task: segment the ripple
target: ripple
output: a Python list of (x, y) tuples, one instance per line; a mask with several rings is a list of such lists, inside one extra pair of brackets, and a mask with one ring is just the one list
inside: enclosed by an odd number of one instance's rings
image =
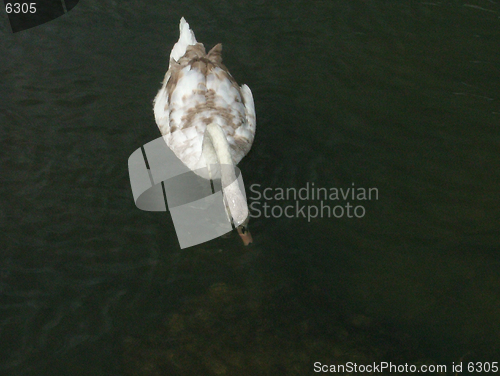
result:
[(100, 98), (98, 95), (92, 94), (87, 94), (77, 97), (72, 100), (61, 99), (55, 100), (55, 103), (59, 106), (65, 107), (68, 108), (77, 108), (91, 104), (96, 103), (96, 101)]
[(15, 102), (21, 106), (25, 106), (29, 107), (34, 106), (45, 103), (46, 102), (41, 100), (35, 99), (25, 99), (21, 100), (18, 100)]

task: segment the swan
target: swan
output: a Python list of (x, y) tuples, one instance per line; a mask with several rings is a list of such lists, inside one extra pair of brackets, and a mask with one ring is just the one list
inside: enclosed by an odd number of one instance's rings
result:
[(160, 89), (153, 102), (155, 119), (161, 133), (168, 146), (180, 160), (191, 170), (206, 179), (220, 177), (226, 211), (229, 220), (233, 222), (245, 246), (253, 241), (248, 228), (249, 213), (247, 202), (236, 181), (234, 168), (249, 151), (253, 143), (256, 127), (256, 118), (253, 97), (250, 88), (246, 85), (239, 86), (222, 62), (222, 45), (217, 43), (207, 54), (202, 43), (198, 43), (194, 34), (183, 16), (179, 24), (180, 35), (171, 52), (169, 66)]

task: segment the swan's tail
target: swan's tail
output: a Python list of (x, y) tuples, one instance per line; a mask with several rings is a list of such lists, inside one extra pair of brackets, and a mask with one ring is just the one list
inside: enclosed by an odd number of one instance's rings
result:
[(197, 42), (194, 33), (190, 28), (183, 16), (180, 21), (179, 27), (180, 31), (180, 36), (178, 42), (174, 46), (172, 50), (170, 55), (170, 59), (177, 61), (186, 53), (187, 46), (191, 45), (195, 45)]

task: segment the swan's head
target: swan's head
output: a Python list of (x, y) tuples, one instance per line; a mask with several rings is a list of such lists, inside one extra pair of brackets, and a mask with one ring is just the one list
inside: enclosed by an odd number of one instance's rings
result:
[(248, 216), (244, 223), (243, 223), (238, 226), (237, 227), (238, 234), (239, 234), (245, 246), (246, 246), (253, 242), (253, 239), (249, 230), (248, 229), (248, 223), (249, 219)]

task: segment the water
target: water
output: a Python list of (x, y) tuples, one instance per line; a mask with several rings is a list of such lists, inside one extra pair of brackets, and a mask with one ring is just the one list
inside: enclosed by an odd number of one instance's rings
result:
[[(82, 2), (68, 14), (48, 24), (12, 35), (5, 16), (1, 25), (0, 108), (1, 166), (0, 365), (3, 374), (13, 375), (296, 374), (313, 374), (313, 363), (336, 364), (390, 361), (399, 364), (446, 364), (450, 375), (452, 362), (499, 361), (500, 345), (499, 171), (500, 5), (490, 0), (440, 2), (343, 1), (339, 2), (173, 2), (167, 6), (154, 2)], [(356, 202), (367, 210), (363, 218), (253, 218), (250, 224), (255, 243), (244, 249), (236, 235), (180, 251), (169, 214), (142, 212), (134, 206), (128, 179), (127, 158), (135, 149), (159, 136), (152, 113), (152, 102), (166, 70), (168, 54), (178, 35), (178, 20), (184, 15), (206, 48), (222, 41), (225, 62), (238, 82), (252, 87), (257, 113), (257, 134), (253, 150), (240, 164), (247, 187), (297, 189), (312, 183), (321, 188), (376, 187), (379, 199)], [(272, 206), (296, 205), (293, 200), (270, 200)], [(300, 205), (318, 206), (319, 200), (303, 200)], [(327, 201), (332, 206), (346, 202)]]

